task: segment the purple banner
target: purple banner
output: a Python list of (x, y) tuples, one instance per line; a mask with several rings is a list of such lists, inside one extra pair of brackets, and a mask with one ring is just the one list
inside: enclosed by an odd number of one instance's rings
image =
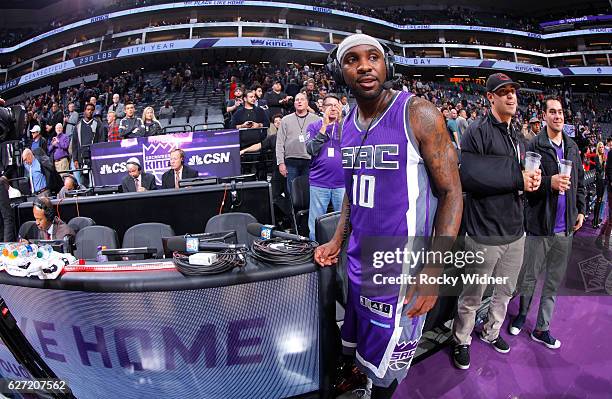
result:
[(237, 130), (225, 130), (214, 132), (200, 132), (178, 133), (156, 136), (127, 139), (115, 142), (94, 144), (92, 148), (92, 167), (96, 186), (121, 184), (122, 179), (127, 175), (126, 161), (132, 157), (138, 158), (145, 172), (153, 174), (156, 178), (157, 184), (161, 186), (161, 180), (163, 173), (170, 169), (170, 151), (178, 147), (185, 151), (185, 163), (199, 172), (199, 176), (209, 176), (224, 177), (240, 175), (239, 135)]
[(577, 23), (584, 22), (601, 21), (605, 21), (612, 20), (612, 15), (592, 15), (590, 16), (585, 16), (576, 18), (572, 18), (564, 19), (559, 20), (540, 23), (540, 27), (542, 28), (556, 26), (560, 25)]

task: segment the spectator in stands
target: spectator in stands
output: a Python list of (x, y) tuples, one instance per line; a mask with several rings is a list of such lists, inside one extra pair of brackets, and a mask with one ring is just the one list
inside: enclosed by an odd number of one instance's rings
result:
[(466, 121), (468, 121), (468, 126), (472, 124), (477, 118), (477, 112), (474, 110), (472, 110), (470, 118)]
[(461, 140), (463, 134), (466, 130), (468, 126), (467, 118), (467, 114), (466, 110), (462, 108), (462, 109), (459, 110), (458, 115), (456, 120), (458, 129), (459, 144)]
[(51, 139), (48, 145), (48, 155), (54, 163), (55, 168), (58, 173), (61, 173), (70, 169), (70, 156), (69, 152), (70, 144), (70, 139), (63, 131), (63, 125), (60, 123), (56, 123), (55, 130), (56, 135)]
[(292, 78), (287, 86), (286, 90), (286, 94), (292, 98), (296, 98), (295, 97), (300, 91), (300, 87), (297, 83), (297, 79)]
[(47, 141), (41, 134), (41, 129), (39, 125), (34, 125), (30, 131), (32, 135), (32, 142), (30, 146), (31, 149), (34, 150), (38, 148), (42, 149), (46, 154), (47, 152)]
[(233, 115), (229, 126), (239, 129), (245, 129), (268, 127), (269, 125), (269, 120), (264, 110), (257, 106), (255, 104), (257, 100), (256, 95), (254, 90), (252, 90), (247, 92), (244, 103), (244, 106), (238, 109)]
[(72, 138), (73, 131), (78, 121), (79, 115), (75, 110), (75, 104), (71, 101), (68, 105), (68, 110), (67, 114), (64, 118), (65, 126), (64, 130), (66, 135), (70, 138)]
[(127, 163), (128, 176), (125, 176), (122, 182), (122, 192), (143, 192), (157, 189), (154, 175), (143, 172), (140, 162), (138, 158), (132, 157), (127, 160), (126, 165)]
[(74, 237), (75, 233), (73, 229), (64, 222), (55, 214), (55, 210), (49, 198), (41, 197), (40, 196), (33, 201), (33, 215), (37, 226), (39, 230), (39, 234), (38, 238), (42, 240), (62, 240), (67, 237)]
[(163, 134), (162, 128), (160, 123), (155, 116), (153, 107), (148, 106), (143, 111), (143, 115), (142, 119), (144, 128), (143, 136), (154, 136)]
[(342, 95), (341, 99), (342, 109), (342, 118), (346, 117), (349, 114), (350, 110), (350, 106), (348, 102), (348, 99), (346, 95)]
[(58, 123), (63, 123), (63, 116), (62, 112), (59, 108), (58, 102), (53, 102), (50, 113), (50, 118), (47, 119), (46, 126), (46, 131), (49, 136), (53, 136), (53, 130), (54, 126)]
[(35, 152), (27, 148), (22, 152), (22, 159), (30, 184), (31, 194), (38, 196), (49, 196), (52, 190), (61, 179), (55, 170), (51, 161), (40, 148), (35, 150)]
[[(95, 106), (92, 104), (88, 104), (84, 107), (83, 117), (77, 124), (72, 139), (72, 156), (75, 168), (78, 168), (84, 165), (85, 156), (90, 152), (88, 147), (95, 143), (104, 141), (103, 134), (103, 128), (102, 123), (95, 119), (93, 117)], [(81, 183), (88, 187), (89, 183), (89, 179), (88, 176), (79, 172), (77, 174), (77, 179), (81, 178)]]
[(452, 141), (456, 148), (460, 148), (460, 143), (459, 132), (457, 121), (457, 110), (453, 108), (449, 112), (449, 117), (447, 121), (447, 129), (449, 132)]
[(234, 98), (227, 101), (226, 106), (226, 112), (231, 116), (237, 109), (243, 105), (243, 92), (242, 88), (238, 87), (234, 90)]
[(94, 96), (90, 97), (90, 103), (94, 105), (94, 112), (93, 117), (99, 121), (101, 121), (101, 119), (103, 112), (103, 106), (100, 102), (99, 104), (97, 97)]
[(195, 178), (199, 175), (197, 171), (184, 164), (185, 160), (185, 152), (181, 149), (175, 149), (170, 152), (170, 165), (171, 169), (165, 172), (162, 176), (162, 189), (179, 188), (179, 181), (183, 179)]
[(65, 198), (68, 191), (72, 191), (80, 189), (83, 187), (79, 185), (77, 180), (74, 176), (70, 174), (66, 174), (63, 178), (64, 183), (61, 189), (57, 195), (57, 198), (60, 199)]
[(282, 86), (280, 81), (276, 80), (273, 84), (271, 90), (265, 94), (264, 98), (269, 108), (269, 112), (271, 115), (275, 115), (279, 114), (283, 115), (285, 111), (287, 106), (292, 98), (282, 91)]
[(316, 218), (326, 213), (330, 201), (335, 211), (340, 211), (345, 191), (345, 187), (341, 155), (341, 135), (342, 109), (340, 99), (333, 95), (327, 95), (323, 100), (322, 110), (324, 114), (322, 119), (309, 125), (307, 129), (308, 137), (306, 145), (307, 151), (311, 158), (309, 175), (310, 189), (309, 230), (311, 240), (315, 241), (315, 222)]
[(104, 127), (104, 134), (107, 142), (120, 141), (121, 139), (119, 132), (119, 125), (116, 119), (116, 113), (110, 109), (107, 114), (107, 121)]
[(182, 88), (183, 83), (183, 79), (180, 74), (180, 73), (177, 72), (175, 76), (172, 79), (172, 85), (173, 91), (178, 92), (180, 92)]
[(143, 121), (135, 116), (135, 107), (134, 103), (130, 102), (125, 105), (125, 110), (126, 116), (120, 121), (118, 130), (119, 134), (122, 139), (126, 138), (130, 138), (141, 137), (144, 135), (144, 126)]
[(258, 83), (257, 83), (252, 86), (251, 85), (251, 90), (254, 91), (254, 92), (256, 96), (256, 100), (255, 105), (265, 110), (269, 109), (268, 108), (268, 104), (267, 102), (263, 97), (263, 91), (262, 86)]
[(270, 135), (277, 134), (278, 130), (280, 127), (281, 121), (283, 116), (281, 114), (277, 114), (272, 117), (272, 123), (268, 129), (268, 135)]
[(295, 98), (294, 104), (296, 111), (282, 118), (280, 128), (277, 134), (276, 151), (277, 164), (281, 174), (287, 178), (287, 192), (291, 194), (291, 185), (294, 179), (299, 176), (307, 176), (309, 172), (310, 160), (310, 155), (307, 153), (305, 144), (307, 136), (306, 128), (312, 123), (317, 122), (319, 118), (308, 111), (308, 101), (306, 93), (299, 93)]
[(315, 90), (316, 88), (315, 84), (314, 79), (310, 78), (307, 82), (305, 86), (301, 91), (307, 95), (308, 104), (308, 108), (309, 106), (308, 112), (315, 114), (315, 115), (319, 113), (319, 108), (317, 104), (318, 95)]
[(541, 128), (541, 124), (540, 120), (536, 117), (532, 117), (529, 121), (529, 129), (526, 136), (524, 137), (529, 141), (530, 141), (540, 133)]
[(160, 119), (165, 120), (163, 119), (167, 119), (169, 120), (173, 118), (175, 113), (175, 111), (172, 105), (170, 100), (166, 99), (164, 103), (164, 106), (160, 108), (159, 115)]
[(119, 94), (115, 93), (112, 97), (112, 104), (109, 106), (108, 111), (113, 111), (115, 114), (117, 119), (121, 119), (125, 117), (125, 115), (124, 104), (120, 102), (120, 98)]

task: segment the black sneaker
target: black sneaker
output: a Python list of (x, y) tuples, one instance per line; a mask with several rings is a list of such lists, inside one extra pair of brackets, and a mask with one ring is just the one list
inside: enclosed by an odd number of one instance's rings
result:
[(550, 335), (549, 331), (540, 331), (534, 330), (531, 335), (531, 337), (534, 341), (539, 342), (543, 344), (547, 347), (551, 349), (557, 349), (561, 347), (561, 342)]
[(521, 331), (526, 320), (526, 316), (521, 315), (517, 315), (514, 319), (509, 325), (509, 333), (514, 336), (518, 335)]
[(495, 350), (501, 353), (507, 353), (510, 351), (510, 347), (506, 342), (501, 336), (501, 335), (496, 338), (495, 340), (491, 341), (487, 340), (480, 332), (479, 336), (481, 340), (492, 345)]
[(461, 370), (465, 370), (469, 369), (470, 365), (469, 345), (458, 345), (458, 344), (454, 346), (453, 351), (452, 358), (453, 356), (454, 365)]

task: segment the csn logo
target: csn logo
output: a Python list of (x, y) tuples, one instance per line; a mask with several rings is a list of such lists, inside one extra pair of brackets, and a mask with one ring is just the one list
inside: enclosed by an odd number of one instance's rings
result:
[(111, 165), (107, 165), (107, 164), (101, 166), (100, 171), (100, 175), (106, 175), (111, 174), (122, 173), (127, 171), (126, 162), (122, 162), (120, 163), (115, 163)]
[(199, 155), (195, 155), (189, 158), (188, 163), (189, 166), (193, 166), (213, 164), (226, 163), (230, 162), (230, 155), (229, 151), (224, 153), (218, 153)]

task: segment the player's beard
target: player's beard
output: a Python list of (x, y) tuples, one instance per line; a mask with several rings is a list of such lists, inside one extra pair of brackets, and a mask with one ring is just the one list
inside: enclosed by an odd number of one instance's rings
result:
[(354, 95), (357, 99), (370, 100), (377, 98), (380, 96), (384, 89), (383, 85), (381, 84), (375, 89), (374, 90), (366, 91), (362, 90), (356, 82), (355, 84), (351, 89)]

